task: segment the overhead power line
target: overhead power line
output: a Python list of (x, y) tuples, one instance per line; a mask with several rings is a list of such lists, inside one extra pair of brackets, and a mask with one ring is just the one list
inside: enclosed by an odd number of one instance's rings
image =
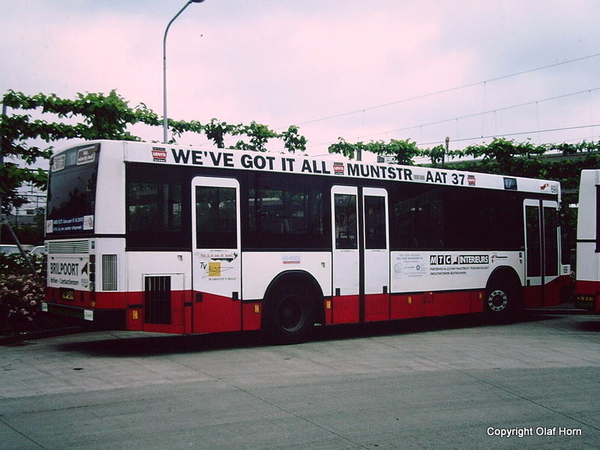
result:
[(299, 126), (333, 119), (383, 108), (426, 98), (472, 87), (501, 80), (526, 74), (559, 66), (573, 63), (593, 58), (599, 57), (600, 53), (596, 53), (591, 55), (564, 61), (522, 71), (496, 77), (486, 80), (463, 85), (437, 91), (386, 103), (365, 108), (356, 110), (323, 117), (298, 123), (296, 124)]
[[(567, 131), (588, 128), (600, 127), (600, 123), (592, 124), (576, 126), (529, 131), (508, 133), (501, 133), (490, 135), (482, 136), (464, 137), (466, 138), (453, 139), (452, 142), (462, 142), (479, 140), (484, 139), (491, 139), (499, 137), (509, 137), (532, 134), (565, 131)], [(444, 144), (446, 140), (442, 141), (420, 142), (416, 144), (420, 147), (427, 146)], [(324, 153), (326, 154), (313, 155), (319, 157), (330, 156), (332, 153)], [(316, 144), (319, 145), (323, 145), (327, 143)]]
[[(564, 131), (574, 130), (586, 128), (590, 128), (599, 127), (600, 123), (592, 124), (566, 127), (554, 128), (540, 130), (536, 130), (519, 132), (507, 133), (500, 133), (491, 135), (470, 137), (468, 138), (463, 138), (453, 139), (453, 142), (460, 142), (483, 139), (487, 139), (501, 137), (509, 137), (522, 135), (544, 133)], [(419, 146), (436, 145), (442, 144), (446, 141), (434, 141), (432, 142), (426, 142), (418, 143)]]
[(421, 128), (429, 126), (438, 125), (443, 123), (454, 122), (458, 120), (466, 119), (488, 114), (495, 113), (508, 110), (537, 104), (561, 99), (582, 94), (588, 94), (595, 91), (600, 90), (600, 87), (593, 88), (584, 90), (537, 100), (484, 111), (435, 121), (395, 129), (382, 132), (373, 133), (360, 136), (360, 137), (365, 138), (385, 134)]
[[(487, 139), (491, 139), (501, 137), (510, 137), (522, 135), (529, 135), (553, 132), (568, 131), (580, 129), (600, 127), (600, 123), (590, 124), (566, 127), (552, 128), (540, 130), (533, 130), (520, 132), (504, 133), (498, 133), (487, 135), (480, 135), (468, 137), (452, 139), (452, 143)], [(437, 140), (439, 141), (421, 142), (417, 142), (417, 146), (421, 147), (426, 146), (445, 144), (445, 140)], [(331, 144), (333, 142), (329, 141), (311, 145), (310, 147), (313, 147)], [(330, 153), (320, 154), (314, 156), (326, 156)]]

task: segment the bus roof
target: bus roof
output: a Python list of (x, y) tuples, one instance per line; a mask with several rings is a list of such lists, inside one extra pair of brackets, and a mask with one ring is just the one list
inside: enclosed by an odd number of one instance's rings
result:
[[(134, 162), (165, 165), (245, 170), (252, 170), (320, 176), (388, 181), (401, 181), (415, 183), (470, 187), (527, 192), (556, 196), (560, 196), (560, 184), (556, 181), (461, 171), (443, 168), (439, 169), (420, 166), (410, 166), (352, 161), (340, 156), (338, 160), (302, 156), (286, 153), (255, 152), (230, 149), (202, 148), (198, 147), (153, 143), (124, 141), (88, 141), (87, 145), (101, 144), (101, 148), (114, 147), (110, 152), (122, 150), (122, 160), (126, 162)], [(68, 149), (72, 146), (56, 153), (55, 157)]]

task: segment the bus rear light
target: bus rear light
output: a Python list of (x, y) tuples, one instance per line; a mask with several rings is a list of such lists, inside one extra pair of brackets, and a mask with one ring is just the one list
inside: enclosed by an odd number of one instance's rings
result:
[(96, 255), (94, 254), (90, 254), (89, 257), (89, 288), (91, 292), (95, 291), (96, 271), (96, 267), (95, 263), (96, 259)]

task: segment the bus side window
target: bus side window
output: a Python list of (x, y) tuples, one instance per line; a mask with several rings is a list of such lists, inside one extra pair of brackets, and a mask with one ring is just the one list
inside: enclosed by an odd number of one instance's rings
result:
[(129, 182), (128, 187), (128, 230), (134, 232), (150, 230), (159, 231), (181, 231), (182, 223), (182, 213), (181, 186), (176, 184), (166, 184), (146, 182)]
[(221, 187), (212, 187), (196, 186), (196, 224), (197, 248), (227, 249), (237, 247), (236, 192), (235, 188)]
[(335, 194), (335, 223), (336, 249), (358, 249), (357, 234), (356, 195), (346, 194)]
[(367, 249), (386, 249), (386, 223), (385, 198), (383, 197), (365, 196), (365, 228), (366, 240), (365, 245)]

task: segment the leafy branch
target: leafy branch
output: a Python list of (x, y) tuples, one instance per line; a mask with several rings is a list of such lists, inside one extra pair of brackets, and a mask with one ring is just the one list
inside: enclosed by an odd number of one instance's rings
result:
[[(48, 143), (63, 139), (82, 139), (86, 140), (101, 139), (141, 141), (140, 137), (130, 133), (127, 128), (138, 123), (157, 127), (163, 125), (162, 118), (143, 103), (134, 107), (113, 89), (109, 94), (97, 93), (78, 93), (74, 99), (61, 98), (54, 94), (39, 93), (32, 96), (10, 90), (0, 98), (7, 108), (22, 111), (35, 111), (43, 116), (54, 115), (52, 119), (33, 119), (31, 114), (0, 115), (0, 156), (21, 159), (28, 165), (34, 164), (38, 159), (49, 159), (52, 147), (45, 148), (29, 145), (28, 140), (38, 139)], [(237, 136), (241, 138), (230, 148), (260, 151), (266, 151), (268, 142), (272, 139), (281, 139), (288, 152), (305, 151), (307, 140), (298, 133), (298, 127), (292, 125), (285, 132), (277, 133), (265, 125), (257, 123), (231, 125), (214, 118), (207, 124), (194, 120), (190, 121), (167, 119), (173, 137), (178, 138), (184, 133), (203, 135), (218, 148), (225, 148), (226, 136)], [(26, 167), (20, 169), (16, 164), (0, 163), (0, 194), (6, 208), (17, 203), (16, 189), (24, 183), (30, 182), (43, 187), (47, 178), (45, 172)]]

